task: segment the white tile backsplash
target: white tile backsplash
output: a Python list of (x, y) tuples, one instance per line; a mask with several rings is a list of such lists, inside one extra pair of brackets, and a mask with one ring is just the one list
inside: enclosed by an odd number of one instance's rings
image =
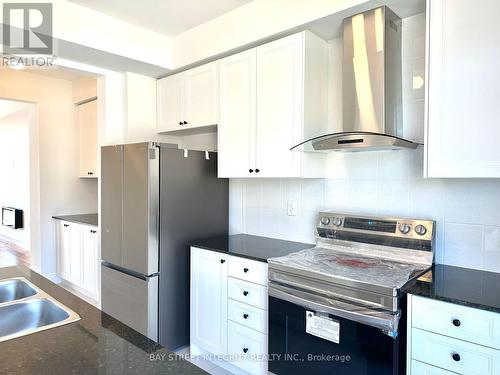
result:
[(498, 256), (500, 259), (500, 227), (488, 226), (484, 228), (484, 252), (494, 252), (498, 254), (490, 254), (493, 256)]
[[(500, 179), (491, 180), (469, 179), (423, 179), (423, 148), (413, 151), (375, 152), (358, 153), (355, 158), (343, 158), (342, 162), (348, 170), (352, 161), (357, 171), (342, 178), (318, 179), (230, 179), (230, 223), (231, 233), (246, 233), (289, 240), (310, 242), (314, 240), (314, 230), (319, 210), (332, 210), (349, 213), (431, 219), (436, 221), (436, 262), (500, 272)], [(287, 216), (286, 203), (289, 199), (297, 200), (297, 216)], [(363, 167), (363, 158), (369, 167)], [(333, 169), (334, 163), (330, 162)]]
[(462, 224), (454, 223), (445, 223), (444, 230), (444, 237), (445, 245), (443, 253), (443, 263), (453, 265), (480, 269), (484, 269), (484, 257), (482, 256), (483, 244), (483, 227), (479, 225)]

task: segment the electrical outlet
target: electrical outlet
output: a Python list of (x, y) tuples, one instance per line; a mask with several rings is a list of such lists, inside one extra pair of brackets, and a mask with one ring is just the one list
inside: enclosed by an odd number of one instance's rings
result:
[(287, 215), (290, 216), (296, 216), (297, 212), (297, 201), (295, 200), (288, 200), (287, 205)]

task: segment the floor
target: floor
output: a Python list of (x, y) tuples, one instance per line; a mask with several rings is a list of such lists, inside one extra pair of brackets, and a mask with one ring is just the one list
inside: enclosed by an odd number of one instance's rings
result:
[(29, 251), (19, 246), (6, 236), (0, 235), (0, 267), (14, 266), (19, 264), (30, 265), (30, 256)]
[(186, 356), (188, 361), (199, 367), (207, 372), (212, 375), (232, 375), (232, 373), (227, 370), (223, 368), (218, 366), (210, 361), (206, 359), (200, 358), (189, 358), (190, 351), (188, 346), (187, 346), (175, 351), (175, 353), (181, 356)]

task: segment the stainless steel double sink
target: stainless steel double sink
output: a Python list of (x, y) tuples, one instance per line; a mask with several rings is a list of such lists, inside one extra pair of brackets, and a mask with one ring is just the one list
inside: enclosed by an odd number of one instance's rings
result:
[(63, 305), (24, 278), (23, 277), (0, 280), (0, 342), (74, 322), (80, 319), (79, 315)]

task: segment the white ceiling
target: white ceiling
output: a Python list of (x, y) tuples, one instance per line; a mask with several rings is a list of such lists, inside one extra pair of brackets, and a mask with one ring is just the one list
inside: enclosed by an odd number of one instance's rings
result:
[(253, 0), (140, 0), (68, 0), (74, 3), (90, 8), (94, 10), (136, 25), (169, 36), (173, 36), (206, 22), (223, 14), (229, 11), (252, 1)]
[(0, 99), (0, 119), (7, 117), (16, 112), (28, 107), (30, 105), (29, 104), (22, 102), (7, 100)]

